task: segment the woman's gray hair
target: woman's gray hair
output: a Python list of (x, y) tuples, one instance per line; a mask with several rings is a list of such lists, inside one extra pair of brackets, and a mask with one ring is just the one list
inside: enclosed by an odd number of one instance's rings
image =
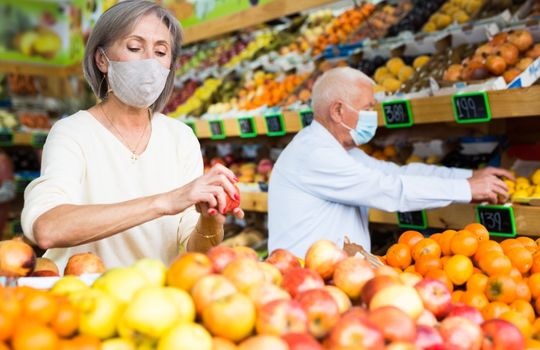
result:
[(100, 71), (95, 60), (95, 53), (100, 48), (107, 48), (116, 41), (126, 36), (132, 31), (138, 20), (148, 14), (154, 13), (168, 28), (171, 34), (172, 46), (172, 57), (170, 70), (164, 90), (150, 108), (155, 112), (160, 112), (166, 105), (174, 89), (174, 80), (176, 64), (179, 55), (182, 42), (182, 31), (180, 23), (168, 10), (153, 2), (140, 0), (126, 0), (120, 2), (113, 6), (100, 16), (88, 39), (85, 50), (83, 65), (84, 75), (95, 95), (101, 99), (106, 99), (109, 89), (108, 83), (105, 74)]

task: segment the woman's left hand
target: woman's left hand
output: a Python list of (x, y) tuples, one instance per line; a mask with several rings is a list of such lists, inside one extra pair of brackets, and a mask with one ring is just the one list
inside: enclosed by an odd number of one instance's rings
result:
[[(223, 225), (226, 220), (226, 215), (219, 213), (215, 208), (211, 208), (204, 202), (196, 204), (196, 210), (205, 218), (213, 218), (218, 224)], [(239, 207), (232, 210), (232, 215), (238, 219), (244, 218), (244, 211)]]

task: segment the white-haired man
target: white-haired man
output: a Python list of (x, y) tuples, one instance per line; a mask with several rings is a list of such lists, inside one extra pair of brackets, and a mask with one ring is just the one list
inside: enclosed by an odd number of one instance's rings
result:
[(488, 201), (496, 204), (499, 195), (506, 200), (508, 196), (508, 188), (499, 176), (513, 178), (505, 169), (492, 168), (476, 171), (415, 164), (400, 167), (393, 163), (376, 160), (356, 147), (371, 140), (377, 128), (377, 114), (373, 109), (375, 102), (371, 79), (358, 70), (343, 67), (329, 70), (318, 79), (313, 87), (312, 102), (315, 117), (311, 125), (298, 133), (281, 154), (273, 170), (269, 188), (269, 251), (279, 248), (285, 248), (302, 257), (312, 243), (320, 239), (329, 239), (342, 247), (346, 234), (353, 243), (361, 244), (365, 249), (370, 250), (370, 240), (368, 228), (368, 208), (375, 208), (391, 212), (398, 211), (404, 212), (445, 206), (455, 202)]

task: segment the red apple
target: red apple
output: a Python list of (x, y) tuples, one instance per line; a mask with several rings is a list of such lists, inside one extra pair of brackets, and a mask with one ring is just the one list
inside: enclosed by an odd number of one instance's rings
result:
[(394, 285), (399, 285), (400, 281), (395, 277), (390, 276), (386, 275), (382, 275), (380, 276), (376, 276), (371, 279), (365, 283), (364, 287), (362, 288), (361, 297), (364, 303), (368, 305), (375, 294), (379, 291), (386, 287)]
[(103, 262), (100, 257), (90, 252), (85, 253), (80, 253), (72, 255), (69, 259), (64, 270), (64, 275), (81, 275), (85, 273), (101, 273), (105, 272), (105, 267)]
[(508, 349), (517, 350), (523, 350), (525, 347), (525, 341), (523, 335), (516, 326), (506, 320), (498, 319), (490, 319), (481, 324), (481, 328), (483, 332), (482, 350), (504, 350)]
[(274, 266), (268, 263), (264, 262), (258, 262), (259, 266), (263, 272), (266, 281), (271, 283), (277, 286), (281, 285), (282, 279), (282, 275), (280, 271)]
[(434, 346), (443, 344), (443, 340), (437, 329), (433, 327), (424, 325), (416, 325), (416, 337), (415, 342), (416, 346), (422, 349), (430, 348)]
[(337, 303), (340, 314), (342, 314), (349, 310), (352, 306), (351, 300), (349, 298), (342, 290), (337, 287), (329, 285), (327, 285), (323, 288), (330, 293), (336, 302)]
[(324, 282), (319, 274), (314, 271), (310, 269), (300, 268), (293, 268), (287, 271), (283, 277), (282, 287), (289, 292), (289, 293), (293, 298), (300, 293), (312, 289), (321, 288), (324, 286)]
[(323, 289), (310, 289), (312, 290), (305, 291), (297, 295), (296, 299), (300, 304), (304, 310), (308, 318), (308, 330), (315, 338), (323, 338), (337, 322), (340, 318), (339, 307), (330, 293)]
[(188, 252), (180, 255), (175, 259), (167, 271), (167, 284), (172, 287), (180, 288), (186, 291), (190, 292), (197, 281), (203, 277), (213, 273), (213, 265), (209, 258), (204, 254), (197, 252)]
[(411, 342), (415, 340), (416, 334), (416, 326), (413, 320), (403, 311), (393, 306), (386, 306), (375, 309), (368, 314), (368, 319), (381, 330), (386, 342), (391, 342), (400, 341)]
[(430, 311), (426, 309), (425, 308), (416, 321), (416, 324), (419, 325), (431, 326), (431, 327), (435, 326), (439, 323), (438, 322), (436, 318), (431, 311)]
[(253, 285), (259, 284), (265, 282), (265, 275), (260, 266), (259, 267), (259, 262), (253, 260), (247, 257), (241, 257), (229, 263), (225, 268), (221, 274), (231, 281), (240, 292), (245, 292)]
[(341, 319), (352, 318), (366, 318), (367, 320), (368, 311), (363, 307), (358, 306), (354, 306), (342, 315)]
[(193, 299), (197, 313), (200, 314), (206, 306), (213, 301), (226, 296), (236, 293), (237, 291), (236, 287), (226, 278), (220, 275), (212, 274), (203, 277), (197, 281), (191, 290), (191, 295)]
[(275, 300), (265, 304), (259, 309), (256, 322), (256, 329), (258, 334), (282, 335), (290, 333), (307, 333), (308, 329), (308, 317), (301, 304), (294, 300), (282, 300)]
[(322, 346), (310, 335), (307, 333), (290, 333), (283, 336), (282, 335), (282, 339), (288, 344), (290, 350), (323, 350)]
[(421, 299), (414, 287), (398, 284), (398, 285), (389, 286), (380, 290), (374, 295), (369, 304), (369, 309), (374, 310), (380, 307), (387, 306), (394, 306), (403, 311), (416, 321), (423, 311), (424, 307)]
[(272, 251), (266, 260), (266, 262), (271, 264), (275, 266), (283, 275), (290, 269), (295, 268), (299, 268), (301, 267), (300, 263), (298, 259), (295, 255), (288, 251), (284, 249), (277, 249)]
[(226, 203), (224, 211), (224, 213), (231, 213), (232, 211), (240, 206), (240, 191), (238, 187), (234, 184), (233, 185), (236, 191), (235, 195), (236, 195), (233, 199), (227, 192), (226, 197)]
[(325, 342), (326, 348), (331, 349), (355, 349), (378, 350), (384, 349), (384, 339), (381, 331), (371, 322), (364, 316), (360, 315), (360, 312), (353, 308), (343, 316), (333, 328)]
[(248, 288), (246, 294), (252, 301), (258, 310), (265, 304), (275, 300), (287, 300), (291, 299), (290, 295), (283, 289), (273, 284), (268, 282), (263, 283), (254, 285)]
[(36, 259), (36, 264), (31, 276), (59, 276), (59, 271), (57, 265), (51, 260), (47, 258), (41, 257)]
[(439, 331), (444, 343), (451, 346), (457, 350), (480, 350), (482, 343), (482, 331), (479, 325), (467, 318), (456, 316), (444, 318), (440, 325)]
[(347, 294), (353, 300), (360, 297), (362, 289), (366, 283), (368, 281), (374, 277), (374, 272), (369, 263), (365, 259), (357, 257), (349, 257), (337, 263), (333, 276), (333, 283)]
[(222, 272), (226, 265), (237, 258), (236, 252), (233, 248), (225, 246), (215, 246), (210, 249), (206, 254), (207, 256), (212, 262), (215, 272), (220, 273)]
[(268, 335), (255, 335), (245, 340), (239, 345), (238, 349), (241, 350), (289, 350), (287, 343), (279, 337)]
[(426, 309), (432, 312), (435, 317), (440, 320), (448, 314), (452, 308), (452, 300), (451, 293), (446, 285), (442, 282), (438, 280), (430, 278), (424, 278), (414, 286), (421, 298)]
[(454, 304), (451, 309), (447, 316), (448, 317), (454, 316), (458, 316), (466, 318), (474, 322), (479, 325), (480, 325), (485, 321), (480, 311), (474, 307), (462, 304)]
[(336, 264), (348, 257), (345, 251), (339, 248), (334, 242), (327, 240), (319, 240), (310, 246), (305, 257), (305, 266), (315, 271), (324, 279), (330, 279), (333, 275)]
[(394, 342), (388, 345), (385, 349), (386, 350), (421, 350), (414, 344), (409, 342), (397, 341), (399, 342)]

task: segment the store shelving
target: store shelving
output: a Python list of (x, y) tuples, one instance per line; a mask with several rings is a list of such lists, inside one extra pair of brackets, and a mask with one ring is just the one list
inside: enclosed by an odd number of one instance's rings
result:
[(57, 77), (82, 76), (82, 63), (66, 66), (60, 66), (44, 65), (25, 63), (20, 63), (0, 61), (0, 73), (6, 73), (28, 75), (33, 75), (45, 77)]

